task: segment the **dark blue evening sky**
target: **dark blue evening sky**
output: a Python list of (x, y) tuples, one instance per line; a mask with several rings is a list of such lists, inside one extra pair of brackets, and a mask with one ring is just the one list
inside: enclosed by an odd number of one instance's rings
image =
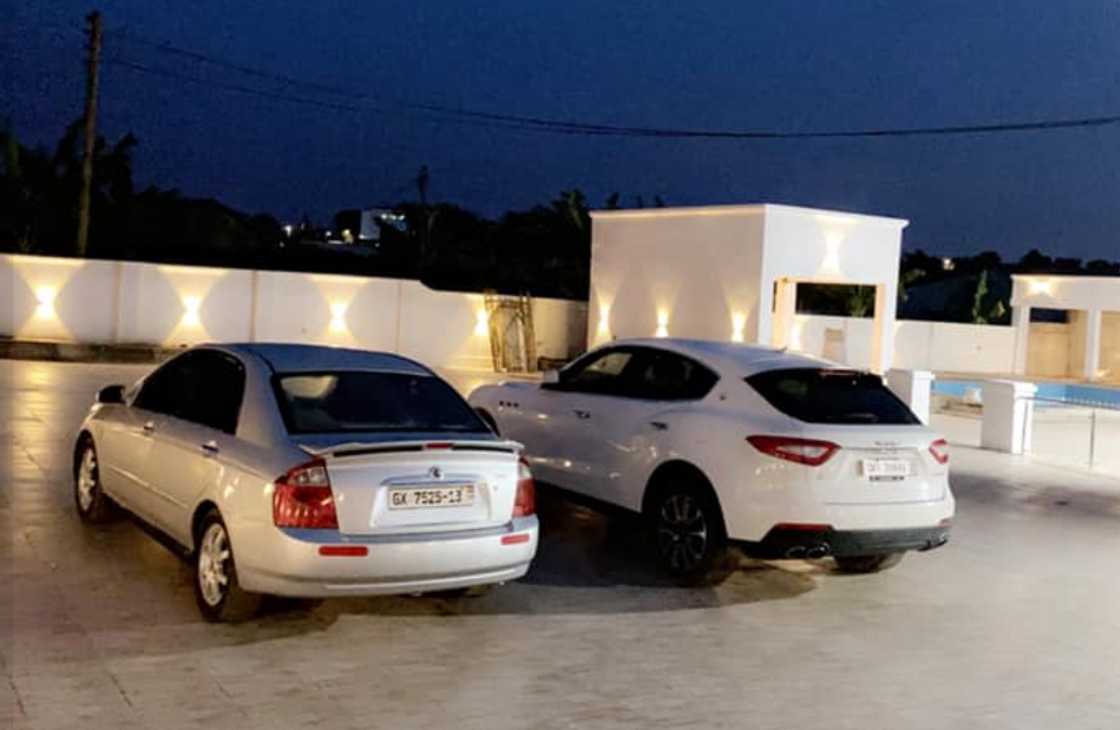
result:
[[(387, 99), (428, 102), (493, 112), (659, 127), (809, 130), (946, 125), (1120, 114), (1120, 5), (1113, 0), (790, 0), (779, 2), (608, 3), (584, 0), (542, 4), (520, 0), (473, 2), (101, 2), (107, 30), (104, 55), (212, 80), (334, 102), (368, 104), (271, 82), (161, 52), (122, 35), (117, 29), (240, 64)], [(334, 210), (415, 196), (409, 180), (423, 162), (431, 167), (431, 195), (492, 214), (545, 200), (561, 189), (580, 187), (596, 205), (613, 191), (681, 204), (774, 201), (911, 218), (905, 245), (958, 255), (992, 247), (1014, 258), (1035, 246), (1055, 255), (1120, 258), (1120, 127), (960, 137), (797, 141), (709, 141), (557, 136), (436, 121), (392, 107), (389, 113), (332, 110), (260, 98), (105, 66), (100, 129), (113, 138), (131, 130), (141, 139), (136, 162), (137, 180), (289, 219), (304, 211), (324, 221)], [(81, 25), (89, 3), (8, 3), (0, 48), (0, 111), (27, 143), (52, 143), (82, 107)]]

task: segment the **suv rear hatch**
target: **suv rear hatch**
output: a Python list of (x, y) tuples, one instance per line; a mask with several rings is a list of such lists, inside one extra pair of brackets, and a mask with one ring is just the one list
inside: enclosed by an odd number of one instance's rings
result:
[(930, 450), (939, 437), (918, 419), (900, 399), (887, 389), (879, 376), (850, 370), (815, 368), (768, 370), (745, 379), (772, 407), (793, 420), (792, 427), (797, 437), (837, 445), (838, 449), (820, 465), (806, 465), (801, 470), (820, 501), (829, 504), (876, 504), (929, 502), (943, 499), (948, 483), (943, 450)]

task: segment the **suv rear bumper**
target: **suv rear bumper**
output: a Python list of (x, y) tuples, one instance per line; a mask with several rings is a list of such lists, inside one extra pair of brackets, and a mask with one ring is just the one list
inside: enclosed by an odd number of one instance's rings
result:
[(738, 546), (749, 556), (764, 559), (786, 559), (817, 558), (831, 556), (859, 556), (901, 552), (911, 550), (925, 551), (939, 547), (948, 542), (951, 530), (949, 525), (919, 528), (864, 530), (809, 529), (805, 526), (777, 525), (769, 530), (761, 541), (737, 541)]

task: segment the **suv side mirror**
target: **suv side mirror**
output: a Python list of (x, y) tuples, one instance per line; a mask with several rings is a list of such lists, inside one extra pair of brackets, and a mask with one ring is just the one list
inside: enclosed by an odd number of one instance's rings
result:
[(545, 370), (542, 375), (542, 383), (551, 385), (558, 384), (560, 381), (559, 370)]
[(123, 385), (110, 385), (99, 390), (96, 397), (96, 402), (102, 404), (124, 404), (124, 393), (125, 389)]

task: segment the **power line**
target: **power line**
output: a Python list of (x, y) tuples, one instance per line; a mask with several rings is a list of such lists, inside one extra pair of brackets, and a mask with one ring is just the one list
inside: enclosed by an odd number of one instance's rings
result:
[(187, 58), (217, 67), (291, 86), (298, 86), (331, 95), (388, 103), (409, 110), (525, 125), (567, 128), (582, 131), (610, 131), (597, 125), (564, 122), (511, 115), (496, 115), (434, 104), (409, 102), (399, 99), (387, 99), (367, 93), (297, 78), (235, 63), (196, 51), (180, 48), (164, 42), (148, 39), (121, 28), (110, 32), (126, 39), (152, 48), (158, 51)]
[[(958, 125), (807, 131), (698, 129), (617, 125), (514, 114), (496, 113), (435, 104), (384, 99), (365, 93), (293, 77), (235, 63), (203, 53), (152, 40), (122, 28), (111, 32), (160, 51), (291, 86), (299, 86), (322, 93), (380, 103), (379, 108), (366, 108), (320, 101), (193, 78), (183, 79), (280, 100), (355, 111), (370, 110), (388, 114), (391, 110), (386, 105), (414, 112), (424, 112), (446, 121), (465, 124), (472, 120), (479, 126), (574, 135), (659, 138), (667, 139), (784, 140), (839, 139), (968, 135), (1101, 127), (1120, 123), (1120, 115), (1112, 115)], [(118, 65), (126, 65), (134, 70), (165, 75), (171, 73), (127, 61), (117, 61)]]
[[(322, 100), (280, 92), (255, 88), (237, 84), (192, 76), (163, 68), (139, 63), (118, 56), (105, 59), (103, 63), (146, 74), (258, 97), (273, 100), (320, 108), (359, 113), (368, 112), (391, 115), (398, 112), (387, 108), (367, 105), (362, 106)], [(459, 119), (449, 119), (442, 117), (436, 111), (425, 115), (431, 121), (453, 121), (453, 123), (531, 132), (550, 131), (571, 134), (594, 134), (579, 130), (545, 130), (539, 127), (514, 123), (488, 122), (481, 120)]]

